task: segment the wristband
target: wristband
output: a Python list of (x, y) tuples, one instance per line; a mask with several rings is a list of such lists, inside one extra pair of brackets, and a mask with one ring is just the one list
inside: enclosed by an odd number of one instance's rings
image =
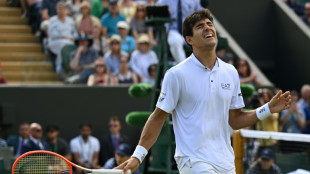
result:
[(141, 164), (143, 160), (146, 156), (148, 152), (143, 146), (139, 145), (138, 144), (132, 156), (133, 157), (137, 158), (140, 162), (140, 164)]
[(267, 103), (262, 106), (256, 109), (256, 114), (259, 120), (263, 120), (272, 114), (270, 111), (269, 105), (268, 104), (270, 103)]

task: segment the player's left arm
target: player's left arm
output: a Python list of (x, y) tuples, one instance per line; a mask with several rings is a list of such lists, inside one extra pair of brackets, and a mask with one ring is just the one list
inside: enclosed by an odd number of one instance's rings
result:
[(265, 119), (265, 116), (260, 116), (259, 113), (261, 109), (264, 109), (264, 112), (266, 112), (265, 110), (269, 108), (271, 114), (272, 113), (277, 113), (281, 111), (289, 108), (291, 104), (291, 96), (289, 90), (284, 93), (280, 90), (267, 104), (261, 107), (256, 109), (256, 110), (244, 111), (240, 109), (233, 109), (229, 111), (229, 123), (230, 125), (234, 130), (250, 126), (254, 124), (261, 119)]

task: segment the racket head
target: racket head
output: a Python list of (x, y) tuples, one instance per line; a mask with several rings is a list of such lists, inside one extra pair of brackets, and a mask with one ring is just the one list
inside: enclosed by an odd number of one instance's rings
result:
[(39, 150), (37, 151), (31, 151), (24, 154), (17, 158), (14, 163), (12, 167), (12, 174), (31, 174), (35, 173), (50, 174), (72, 174), (72, 164), (75, 168), (75, 165), (62, 156), (56, 153), (49, 151)]

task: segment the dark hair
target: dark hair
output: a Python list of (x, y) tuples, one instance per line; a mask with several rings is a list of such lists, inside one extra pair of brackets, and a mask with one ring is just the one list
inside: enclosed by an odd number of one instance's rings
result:
[(155, 70), (157, 68), (157, 64), (151, 64), (148, 68), (148, 72), (150, 76), (152, 72), (152, 70), (155, 66)]
[(111, 116), (109, 119), (109, 121), (119, 121), (120, 123), (119, 117), (117, 116)]
[[(241, 62), (244, 62), (247, 68), (246, 76), (244, 77), (247, 77), (251, 75), (252, 71), (250, 66), (247, 60), (243, 59), (239, 59), (236, 64), (236, 67), (237, 71)], [(238, 70), (238, 74), (241, 76), (244, 76), (239, 72)]]
[(199, 21), (208, 18), (212, 23), (213, 21), (213, 17), (211, 16), (211, 12), (207, 9), (201, 9), (203, 10), (196, 11), (191, 14), (185, 18), (185, 19), (182, 26), (182, 33), (185, 40), (186, 40), (186, 36), (193, 36), (193, 28), (195, 24)]
[(90, 123), (84, 122), (82, 123), (81, 123), (79, 127), (80, 129), (80, 130), (84, 127), (90, 127), (88, 128), (92, 129), (92, 127)]
[(57, 131), (59, 131), (59, 127), (56, 125), (47, 125), (46, 130), (46, 132), (48, 132), (52, 130)]

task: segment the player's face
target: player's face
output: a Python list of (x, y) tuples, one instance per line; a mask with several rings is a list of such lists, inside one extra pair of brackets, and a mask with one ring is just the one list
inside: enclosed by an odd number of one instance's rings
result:
[(214, 49), (217, 41), (216, 31), (212, 21), (211, 21), (207, 18), (197, 22), (193, 27), (192, 29), (193, 31), (193, 36), (187, 36), (189, 40), (187, 40), (188, 43), (192, 45), (193, 48), (210, 48)]

